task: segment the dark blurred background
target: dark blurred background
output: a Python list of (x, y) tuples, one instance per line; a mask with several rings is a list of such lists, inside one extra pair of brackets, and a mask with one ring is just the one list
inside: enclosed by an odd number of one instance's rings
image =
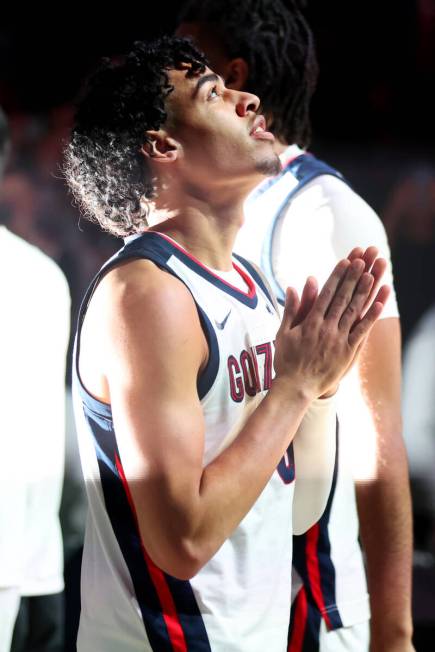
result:
[[(353, 186), (380, 215), (389, 234), (405, 345), (420, 318), (435, 300), (435, 0), (384, 0), (380, 1), (308, 0), (307, 15), (316, 35), (321, 77), (312, 107), (313, 133), (312, 151), (342, 171)], [(60, 7), (49, 12), (20, 10), (22, 16), (2, 16), (0, 31), (0, 104), (8, 115), (12, 136), (12, 153), (0, 195), (0, 222), (53, 257), (65, 272), (71, 289), (73, 328), (80, 298), (94, 272), (122, 243), (82, 219), (67, 193), (60, 171), (63, 144), (67, 140), (73, 114), (73, 102), (83, 78), (102, 56), (125, 52), (133, 40), (151, 37), (173, 30), (182, 1), (162, 0), (133, 8), (124, 3), (99, 11), (98, 18), (90, 18), (90, 8), (70, 7), (71, 15), (60, 13)], [(416, 548), (425, 554), (416, 557), (417, 586), (416, 619), (421, 630), (435, 622), (435, 580), (425, 581), (435, 569), (430, 556), (435, 550), (435, 531), (432, 519), (423, 511), (416, 519)]]
[[(342, 171), (353, 185), (384, 219), (390, 235), (405, 339), (421, 314), (435, 299), (434, 227), (435, 165), (434, 87), (435, 77), (435, 0), (392, 0), (356, 2), (307, 0), (307, 14), (316, 35), (321, 72), (312, 110), (314, 133), (312, 149)], [(90, 18), (90, 12), (74, 7), (71, 15), (28, 13), (23, 18), (4, 16), (0, 28), (0, 102), (9, 117), (13, 136), (13, 154), (3, 190), (0, 208), (2, 221), (7, 220), (11, 229), (38, 245), (58, 261), (70, 281), (74, 308), (92, 273), (118, 244), (81, 220), (66, 193), (59, 171), (63, 141), (67, 138), (73, 112), (72, 103), (83, 78), (101, 56), (124, 52), (133, 40), (150, 37), (172, 30), (182, 0), (161, 0), (157, 3), (143, 3), (141, 9), (124, 6), (99, 12), (100, 19)]]

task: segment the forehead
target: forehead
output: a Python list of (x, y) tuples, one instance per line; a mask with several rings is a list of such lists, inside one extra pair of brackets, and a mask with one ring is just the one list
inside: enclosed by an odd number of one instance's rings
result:
[(190, 63), (182, 63), (178, 69), (172, 69), (168, 71), (168, 76), (170, 84), (175, 88), (169, 97), (172, 95), (179, 96), (193, 96), (196, 87), (199, 79), (205, 75), (210, 74), (212, 71), (207, 67), (202, 71), (192, 73)]
[(168, 70), (168, 76), (169, 82), (173, 87), (173, 91), (167, 96), (165, 104), (168, 111), (168, 119), (171, 122), (195, 107), (198, 97), (198, 83), (200, 79), (213, 72), (207, 67), (201, 72), (192, 73), (190, 64), (182, 64), (180, 68)]

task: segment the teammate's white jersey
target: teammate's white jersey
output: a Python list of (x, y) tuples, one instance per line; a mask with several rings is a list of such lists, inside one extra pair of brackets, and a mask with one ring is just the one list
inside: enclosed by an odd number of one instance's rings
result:
[[(253, 507), (211, 560), (189, 581), (181, 581), (163, 572), (153, 564), (141, 542), (116, 440), (116, 424), (112, 422), (111, 407), (93, 398), (81, 383), (76, 367), (74, 394), (82, 462), (90, 506), (85, 541), (82, 571), (82, 609), (78, 640), (79, 652), (187, 651), (192, 652), (281, 652), (285, 649), (290, 612), (292, 536), (292, 504), (294, 480), (293, 450), (291, 446)], [(274, 338), (280, 321), (267, 289), (258, 273), (245, 261), (234, 258), (233, 265), (245, 290), (229, 284), (170, 239), (161, 234), (148, 232), (131, 240), (103, 269), (103, 273), (123, 260), (140, 257), (149, 259), (181, 280), (192, 293), (209, 346), (209, 362), (197, 382), (205, 420), (204, 466), (212, 460), (234, 440), (246, 420), (262, 399), (272, 383)], [(76, 366), (79, 353), (80, 331), (86, 309), (100, 274), (88, 290), (80, 315), (76, 351)], [(335, 423), (335, 410), (328, 427)]]
[[(309, 167), (318, 163), (314, 157), (304, 157), (304, 152), (295, 146), (290, 146), (281, 157), (285, 171), (272, 180), (268, 180), (249, 196), (245, 206), (245, 222), (236, 239), (235, 251), (262, 266), (270, 281), (284, 289), (290, 284), (300, 293), (308, 275), (315, 276), (321, 287), (338, 260), (347, 256), (353, 247), (376, 245), (389, 264), (383, 282), (392, 285), (390, 254), (384, 229), (379, 219), (370, 207), (342, 180), (330, 174), (315, 177), (296, 193), (285, 209), (273, 230), (272, 225), (288, 194), (298, 186), (302, 177), (298, 177), (297, 166), (286, 168), (287, 164), (298, 161)], [(351, 625), (369, 618), (369, 604), (362, 557), (358, 541), (358, 524), (353, 477), (369, 477), (374, 468), (375, 432), (369, 411), (362, 396), (357, 372), (354, 368), (342, 382), (338, 394), (338, 416), (340, 424), (340, 436), (338, 473), (335, 482), (335, 492), (322, 519), (304, 537), (294, 537), (295, 565), (303, 579), (310, 598), (329, 629)], [(382, 318), (399, 316), (394, 291), (382, 313)], [(265, 260), (265, 243), (270, 246), (270, 261)], [(368, 441), (371, 441), (372, 454), (367, 455)], [(300, 580), (294, 587), (296, 593), (301, 585)], [(350, 462), (351, 458), (358, 461), (358, 466)], [(352, 447), (353, 455), (348, 454)]]
[(36, 248), (0, 225), (0, 304), (1, 308), (0, 331), (0, 437), (3, 465), (0, 477), (0, 588), (15, 587), (20, 596), (41, 595), (60, 592), (63, 588), (63, 568), (62, 539), (58, 513), (62, 490), (64, 458), (65, 426), (65, 361), (69, 334), (70, 304), (69, 290), (65, 277), (54, 261)]

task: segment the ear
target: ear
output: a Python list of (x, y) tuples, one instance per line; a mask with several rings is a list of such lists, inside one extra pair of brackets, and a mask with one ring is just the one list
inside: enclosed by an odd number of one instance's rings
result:
[(179, 143), (161, 130), (157, 131), (150, 130), (146, 132), (147, 140), (142, 146), (140, 151), (145, 157), (149, 158), (158, 163), (170, 163), (176, 161), (179, 155)]
[(248, 78), (249, 70), (247, 62), (242, 58), (234, 58), (227, 64), (224, 77), (226, 87), (238, 91), (246, 90), (246, 83)]

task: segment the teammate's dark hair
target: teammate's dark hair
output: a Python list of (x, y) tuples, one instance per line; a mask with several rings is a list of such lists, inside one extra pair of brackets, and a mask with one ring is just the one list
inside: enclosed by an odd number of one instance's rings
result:
[(7, 120), (5, 115), (3, 111), (0, 106), (0, 178), (1, 180), (6, 163), (8, 153), (9, 149), (9, 132)]
[(301, 10), (302, 0), (287, 0), (286, 6), (281, 0), (187, 0), (179, 16), (179, 22), (193, 22), (201, 24), (217, 37), (227, 56), (232, 59), (242, 57), (250, 68), (245, 90), (253, 92), (259, 96), (262, 104), (261, 109), (272, 122), (268, 125), (282, 141), (307, 146), (311, 135), (309, 116), (310, 101), (316, 85), (318, 69), (313, 36)]
[(88, 218), (99, 223), (101, 227), (115, 235), (122, 236), (141, 231), (146, 225), (151, 201), (158, 193), (156, 182), (152, 177), (147, 159), (140, 151), (146, 141), (145, 131), (158, 130), (166, 121), (165, 99), (173, 89), (169, 82), (167, 71), (178, 67), (182, 62), (191, 64), (191, 73), (201, 72), (205, 68), (206, 59), (193, 46), (189, 40), (172, 37), (164, 37), (150, 43), (136, 42), (131, 52), (116, 63), (106, 59), (88, 81), (82, 98), (79, 102), (70, 142), (65, 151), (64, 173), (72, 193)]

